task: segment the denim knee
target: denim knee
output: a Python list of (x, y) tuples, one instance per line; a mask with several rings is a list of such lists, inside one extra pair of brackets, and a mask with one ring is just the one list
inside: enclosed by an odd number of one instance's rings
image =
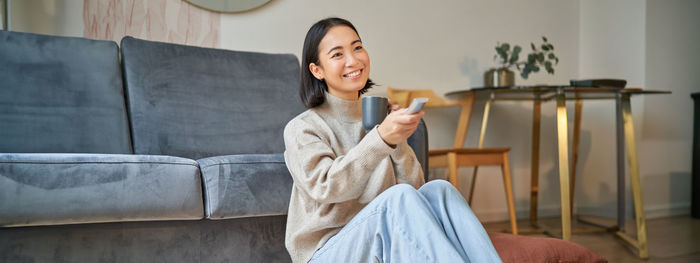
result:
[(397, 184), (387, 189), (376, 198), (382, 200), (378, 202), (389, 203), (396, 205), (407, 199), (410, 200), (418, 201), (422, 196), (414, 187), (408, 184)]
[(457, 190), (452, 184), (447, 181), (443, 180), (432, 180), (425, 184), (421, 187), (421, 190), (432, 192), (458, 191)]
[(408, 184), (397, 184), (393, 186), (392, 186), (386, 190), (385, 189), (385, 194), (388, 195), (401, 195), (408, 194), (417, 193), (417, 190), (412, 186)]

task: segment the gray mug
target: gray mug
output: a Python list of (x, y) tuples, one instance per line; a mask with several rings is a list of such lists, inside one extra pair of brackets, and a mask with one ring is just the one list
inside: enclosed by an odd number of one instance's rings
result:
[(366, 96), (362, 98), (362, 122), (363, 126), (366, 130), (370, 130), (381, 123), (388, 114), (388, 99), (384, 97), (372, 96)]

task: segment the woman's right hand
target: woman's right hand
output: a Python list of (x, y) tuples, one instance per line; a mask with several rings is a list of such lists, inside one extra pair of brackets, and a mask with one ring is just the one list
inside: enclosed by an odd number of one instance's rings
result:
[(416, 129), (425, 112), (421, 111), (413, 114), (405, 114), (406, 109), (398, 109), (391, 112), (377, 128), (379, 135), (385, 142), (393, 147), (401, 142), (411, 136)]

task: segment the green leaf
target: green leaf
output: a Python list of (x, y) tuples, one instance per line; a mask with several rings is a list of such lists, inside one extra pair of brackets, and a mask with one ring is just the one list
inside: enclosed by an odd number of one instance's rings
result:
[(536, 60), (536, 58), (535, 54), (531, 54), (533, 53), (529, 54), (528, 55), (528, 59), (527, 63), (530, 64), (534, 64)]
[(513, 48), (513, 54), (518, 54), (520, 53), (522, 49), (519, 45), (515, 45)]
[(537, 58), (536, 58), (538, 62), (542, 63), (544, 60), (544, 53), (538, 53), (537, 56)]
[(525, 69), (521, 72), (521, 76), (523, 79), (527, 79), (530, 72), (526, 69)]
[[(502, 49), (502, 47), (498, 47), (498, 45), (495, 49), (497, 53), (497, 55), (501, 57), (502, 62), (500, 63), (506, 63), (508, 55), (505, 50)], [(495, 55), (494, 58), (495, 60)]]
[(556, 62), (557, 65), (559, 63), (559, 59), (557, 58), (555, 58)]
[(521, 51), (521, 47), (517, 45), (516, 44), (513, 48), (513, 52), (511, 53), (511, 57), (509, 61), (510, 64), (516, 64), (519, 59), (519, 54)]
[(541, 46), (542, 50), (547, 51), (549, 51), (549, 46), (545, 44), (542, 44)]
[(539, 72), (540, 68), (541, 67), (535, 66), (533, 66), (533, 71), (535, 72)]
[(548, 45), (550, 50), (554, 50), (554, 48), (552, 44), (550, 44)]
[(547, 42), (547, 38), (544, 36), (542, 36), (543, 41), (546, 42)]
[(552, 63), (549, 61), (548, 61), (544, 63), (546, 71), (550, 74), (553, 74), (554, 72), (554, 68), (553, 70)]
[(501, 49), (505, 51), (506, 52), (510, 49), (510, 45), (508, 43), (504, 43), (501, 45)]
[(535, 47), (534, 43), (531, 43), (531, 47), (533, 51), (536, 51), (536, 47)]
[(510, 59), (509, 62), (511, 64), (515, 64), (519, 58), (520, 57), (516, 54), (513, 54)]

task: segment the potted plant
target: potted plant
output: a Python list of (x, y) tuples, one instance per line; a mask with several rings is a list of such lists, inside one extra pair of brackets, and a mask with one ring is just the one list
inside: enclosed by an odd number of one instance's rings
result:
[(531, 43), (532, 52), (527, 55), (527, 61), (518, 61), (522, 49), (518, 44), (512, 47), (507, 43), (499, 44), (498, 42), (495, 48), (496, 52), (494, 59), (501, 65), (497, 68), (493, 68), (486, 72), (484, 78), (484, 82), (485, 86), (514, 86), (514, 73), (509, 68), (516, 67), (523, 79), (527, 79), (530, 73), (534, 73), (539, 72), (542, 67), (550, 74), (554, 74), (554, 65), (558, 64), (559, 60), (557, 56), (553, 53), (554, 48), (552, 44), (548, 42), (547, 37), (542, 37), (543, 42), (538, 49), (534, 43)]

